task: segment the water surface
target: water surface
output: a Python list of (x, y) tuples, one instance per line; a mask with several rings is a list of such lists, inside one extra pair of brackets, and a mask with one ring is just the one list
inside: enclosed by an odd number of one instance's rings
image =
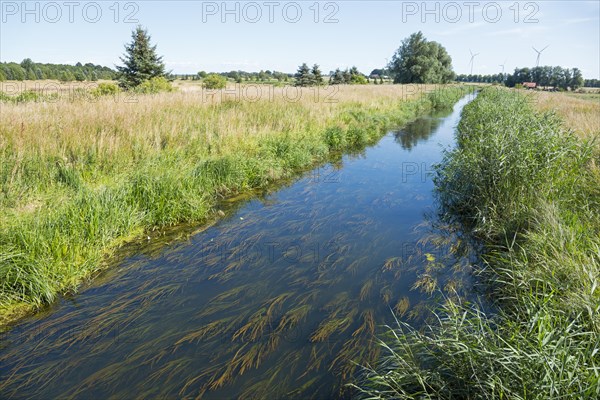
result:
[[(443, 148), (453, 145), (453, 134), (462, 108), (471, 98), (466, 96), (450, 111), (417, 120), (398, 132), (390, 132), (376, 145), (314, 170), (273, 193), (232, 205), (219, 222), (182, 240), (147, 241), (128, 247), (129, 255), (107, 274), (82, 292), (25, 321), (3, 335), (0, 342), (0, 398), (196, 398), (322, 398), (343, 397), (349, 394), (343, 385), (356, 375), (356, 363), (365, 364), (376, 360), (379, 350), (373, 338), (393, 321), (393, 311), (403, 318), (418, 321), (420, 305), (437, 298), (412, 287), (428, 287), (437, 263), (442, 263), (440, 246), (432, 246), (432, 217), (436, 211), (430, 174), (433, 163), (440, 162)], [(447, 276), (446, 286), (458, 284)]]

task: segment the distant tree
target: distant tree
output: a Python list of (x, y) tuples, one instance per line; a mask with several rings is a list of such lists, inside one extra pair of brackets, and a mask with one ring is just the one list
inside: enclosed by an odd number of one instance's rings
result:
[(343, 72), (338, 68), (334, 72), (331, 76), (330, 79), (330, 84), (334, 85), (343, 84), (345, 83), (344, 76)]
[(394, 83), (446, 83), (452, 81), (455, 77), (452, 67), (452, 61), (450, 56), (442, 45), (433, 41), (428, 41), (420, 31), (404, 39), (401, 46), (394, 55), (390, 64), (389, 68), (394, 76)]
[(7, 78), (3, 70), (0, 69), (0, 82), (8, 80), (7, 79)]
[(570, 69), (566, 68), (562, 69), (562, 73), (560, 79), (560, 88), (564, 90), (567, 90), (570, 85), (571, 87), (572, 76), (572, 72)]
[(526, 68), (516, 68), (514, 72), (511, 76), (507, 77), (506, 86), (513, 87), (524, 82), (532, 82), (532, 76), (531, 72), (529, 68), (525, 67)]
[(125, 46), (125, 53), (121, 60), (125, 66), (117, 66), (119, 84), (122, 88), (129, 89), (134, 88), (146, 81), (152, 78), (161, 77), (165, 77), (165, 67), (161, 57), (156, 54), (156, 45), (150, 46), (150, 36), (147, 31), (139, 25), (132, 33), (132, 42)]
[(23, 60), (20, 65), (26, 72), (33, 69), (34, 63), (30, 58), (27, 58)]
[(383, 79), (384, 78), (380, 76), (380, 78), (378, 79), (380, 79), (379, 83), (382, 84), (384, 83)]
[(60, 75), (59, 80), (64, 83), (73, 81), (75, 78), (71, 72), (64, 70)]
[(303, 63), (298, 69), (297, 73), (295, 75), (295, 86), (305, 87), (308, 86), (312, 86), (314, 82), (313, 77), (310, 69), (306, 63)]
[(37, 76), (35, 74), (33, 70), (29, 69), (26, 73), (26, 80), (37, 80)]
[(315, 85), (321, 85), (325, 82), (324, 81), (323, 77), (318, 65), (314, 64), (311, 70), (312, 77)]
[(82, 82), (86, 80), (86, 76), (84, 75), (82, 71), (78, 70), (77, 70), (74, 75), (75, 76), (75, 80), (79, 82)]
[(584, 80), (581, 71), (577, 68), (573, 68), (572, 71), (572, 75), (570, 79), (570, 84), (568, 85), (572, 88), (571, 89), (575, 90), (583, 86), (584, 82)]
[(571, 76), (570, 78), (569, 85), (571, 89), (576, 90), (583, 86), (585, 82), (581, 73), (581, 70), (578, 68), (574, 68), (571, 72)]
[(15, 63), (11, 63), (8, 67), (8, 71), (10, 76), (7, 76), (8, 80), (14, 80), (21, 81), (25, 79), (26, 75), (26, 74), (23, 68), (19, 65)]
[(368, 84), (368, 81), (366, 77), (358, 70), (356, 66), (353, 66), (350, 70), (349, 72), (350, 76), (350, 80), (346, 83), (357, 84)]
[(92, 71), (90, 74), (90, 80), (93, 81), (97, 81), (98, 79), (98, 75), (96, 71)]
[(351, 83), (352, 77), (352, 76), (349, 70), (347, 69), (342, 72), (343, 79), (343, 83), (347, 84)]

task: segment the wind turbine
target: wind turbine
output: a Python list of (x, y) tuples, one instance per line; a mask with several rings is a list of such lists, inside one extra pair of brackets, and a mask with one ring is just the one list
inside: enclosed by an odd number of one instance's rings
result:
[(538, 50), (534, 47), (532, 47), (537, 54), (536, 63), (536, 67), (540, 66), (539, 65), (540, 58), (541, 54), (545, 49), (549, 47), (549, 45), (548, 45), (541, 50)]
[(385, 76), (389, 76), (389, 71), (388, 73), (389, 67), (389, 59), (387, 58), (385, 58), (386, 62), (384, 69), (384, 74)]
[(504, 74), (505, 66), (507, 60), (506, 59), (503, 63), (503, 64), (498, 65), (502, 68), (502, 74)]
[(480, 53), (473, 53), (470, 48), (469, 50), (471, 55), (470, 64), (470, 73), (472, 76), (473, 72), (473, 70), (474, 58)]

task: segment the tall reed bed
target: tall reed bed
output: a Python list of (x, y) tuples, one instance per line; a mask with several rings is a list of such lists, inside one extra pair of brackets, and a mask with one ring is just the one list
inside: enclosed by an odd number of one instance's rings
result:
[(377, 367), (367, 369), (360, 389), (366, 398), (461, 399), (568, 399), (600, 398), (600, 180), (593, 166), (593, 144), (591, 140), (579, 139), (552, 113), (538, 112), (526, 97), (513, 91), (488, 88), (464, 109), (457, 136), (458, 146), (447, 154), (437, 169), (436, 181), (442, 210), (453, 221), (483, 244), (482, 268), (476, 271), (488, 290), (489, 296), (498, 312), (486, 316), (477, 305), (448, 300), (437, 313), (438, 320), (418, 330), (400, 321), (381, 342), (388, 352)]
[(0, 325), (53, 301), (58, 294), (75, 291), (82, 281), (100, 269), (104, 258), (125, 241), (139, 236), (143, 231), (184, 222), (201, 222), (213, 215), (218, 199), (271, 184), (347, 150), (360, 148), (377, 140), (386, 129), (401, 125), (434, 108), (453, 104), (465, 91), (456, 87), (392, 86), (307, 89), (238, 86), (224, 91), (191, 90), (154, 95), (103, 97), (53, 97), (51, 102), (39, 97), (30, 102), (2, 102), (0, 128)]

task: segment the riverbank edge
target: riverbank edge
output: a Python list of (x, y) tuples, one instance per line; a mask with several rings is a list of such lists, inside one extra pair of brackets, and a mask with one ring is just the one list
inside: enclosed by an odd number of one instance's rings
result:
[[(205, 223), (220, 217), (215, 203), (224, 196), (235, 196), (268, 186), (301, 172), (317, 167), (350, 151), (357, 151), (375, 143), (390, 129), (399, 127), (434, 110), (450, 107), (472, 88), (460, 86), (449, 86), (440, 88), (411, 100), (401, 100), (378, 112), (369, 114), (355, 109), (343, 110), (338, 117), (345, 124), (338, 126), (334, 124), (305, 143), (300, 139), (310, 136), (308, 132), (294, 132), (279, 136), (263, 138), (241, 153), (208, 160), (197, 159), (197, 165), (179, 175), (177, 163), (157, 161), (159, 166), (170, 165), (170, 171), (161, 170), (159, 176), (132, 176), (111, 187), (91, 189), (79, 184), (73, 197), (60, 204), (46, 204), (30, 215), (15, 215), (0, 236), (2, 282), (0, 312), (0, 331), (55, 302), (58, 296), (76, 292), (81, 285), (109, 266), (106, 261), (115, 251), (126, 243), (145, 237), (146, 232), (181, 223)], [(167, 207), (166, 215), (158, 215), (157, 207)], [(67, 171), (66, 177), (76, 182), (78, 178)], [(257, 146), (266, 150), (258, 153), (254, 151)], [(196, 198), (190, 198), (189, 193), (196, 193)], [(43, 279), (49, 275), (54, 279)]]
[(365, 398), (441, 398), (503, 398), (520, 399), (565, 398), (595, 398), (600, 396), (600, 177), (596, 164), (600, 159), (593, 142), (579, 139), (552, 113), (536, 112), (528, 96), (507, 89), (485, 88), (473, 102), (465, 107), (457, 131), (457, 145), (436, 168), (436, 189), (439, 195), (441, 209), (454, 225), (483, 244), (482, 269), (473, 271), (498, 310), (496, 315), (485, 315), (477, 305), (450, 299), (436, 311), (437, 320), (419, 331), (402, 321), (390, 329), (380, 343), (386, 353), (377, 367), (365, 369), (361, 382), (355, 386)]

